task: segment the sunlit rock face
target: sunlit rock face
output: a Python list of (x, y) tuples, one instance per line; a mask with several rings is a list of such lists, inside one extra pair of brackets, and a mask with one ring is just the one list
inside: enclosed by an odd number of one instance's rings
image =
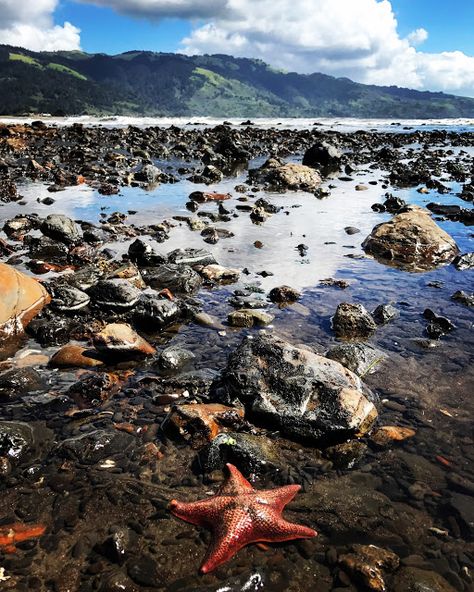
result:
[(42, 309), (50, 300), (50, 296), (44, 287), (36, 280), (20, 272), (6, 264), (0, 263), (0, 337), (3, 338), (13, 335), (22, 333), (24, 329), (28, 324)]
[(365, 240), (362, 246), (366, 252), (381, 262), (409, 271), (428, 271), (440, 265), (450, 263), (460, 251), (452, 237), (439, 227), (432, 219), (428, 211), (417, 206), (410, 206), (407, 210), (394, 216), (390, 221), (375, 226), (371, 233)]

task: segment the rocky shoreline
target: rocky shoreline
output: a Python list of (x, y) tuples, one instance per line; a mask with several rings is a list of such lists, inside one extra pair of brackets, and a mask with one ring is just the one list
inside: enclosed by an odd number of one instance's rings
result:
[[(102, 591), (195, 590), (317, 590), (472, 591), (474, 582), (472, 433), (469, 424), (472, 353), (469, 348), (474, 297), (469, 280), (474, 256), (466, 247), (472, 237), (474, 185), (474, 133), (412, 131), (388, 133), (261, 129), (251, 124), (200, 129), (57, 127), (34, 124), (0, 125), (0, 332), (0, 473), (5, 510), (0, 517), (0, 579), (6, 590)], [(370, 212), (384, 218), (366, 235), (343, 219), (344, 233), (363, 249), (345, 254), (349, 266), (370, 265), (387, 273), (373, 298), (364, 299), (369, 283), (351, 293), (351, 276), (320, 278), (316, 293), (279, 282), (263, 290), (259, 280), (272, 281), (272, 269), (249, 269), (242, 250), (239, 265), (228, 266), (216, 253), (239, 252), (234, 220), (250, 222), (252, 247), (258, 253), (273, 247), (260, 238), (264, 226), (293, 213), (287, 196), (315, 204), (329, 203), (341, 183), (362, 197), (372, 187), (379, 195)], [(208, 534), (173, 520), (167, 506), (176, 493), (190, 501), (202, 498), (222, 480), (225, 463), (231, 463), (260, 488), (300, 483), (304, 492), (288, 507), (287, 516), (320, 532), (318, 538), (262, 549), (247, 547), (213, 574), (196, 574)], [(183, 194), (183, 209), (148, 224), (134, 224), (123, 211), (106, 212), (107, 200), (126, 191), (158, 191), (168, 184), (196, 188)], [(96, 221), (74, 219), (61, 211), (59, 195), (81, 186), (91, 188), (105, 210)], [(40, 215), (21, 194), (26, 187), (47, 187)], [(313, 265), (305, 237), (294, 237), (295, 265)], [(444, 284), (439, 273), (457, 273), (457, 279), (446, 302)], [(172, 236), (182, 227), (194, 242), (175, 244)], [(423, 208), (402, 198), (402, 190), (427, 200)], [(312, 319), (323, 299), (326, 320)], [(414, 283), (425, 274), (431, 278), (426, 289)], [(445, 314), (447, 306), (458, 306), (458, 319)], [(417, 394), (416, 376), (428, 377)], [(458, 230), (453, 237), (442, 226), (446, 222)], [(1, 214), (4, 207), (17, 212), (12, 218)], [(442, 358), (429, 359), (440, 348)], [(208, 306), (215, 299), (217, 315)]]

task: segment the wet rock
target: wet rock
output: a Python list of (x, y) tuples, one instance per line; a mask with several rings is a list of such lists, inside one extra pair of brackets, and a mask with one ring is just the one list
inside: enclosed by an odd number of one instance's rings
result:
[(272, 157), (260, 169), (249, 171), (250, 179), (268, 184), (269, 186), (281, 189), (300, 190), (313, 192), (318, 188), (322, 181), (318, 172), (311, 168), (302, 164), (286, 163)]
[(182, 311), (176, 300), (171, 301), (154, 294), (143, 294), (134, 311), (134, 322), (141, 327), (148, 330), (158, 330), (177, 322), (182, 316)]
[(36, 370), (30, 367), (16, 368), (0, 374), (0, 402), (11, 400), (26, 394), (46, 390), (46, 385), (41, 376)]
[(19, 215), (14, 218), (6, 221), (3, 227), (3, 230), (8, 237), (13, 239), (18, 240), (30, 231), (34, 226), (33, 220), (29, 217)]
[(396, 573), (392, 586), (393, 592), (455, 592), (455, 589), (439, 574), (433, 571), (428, 571), (412, 567), (404, 567)]
[(157, 361), (158, 364), (162, 369), (175, 371), (179, 370), (191, 362), (196, 356), (190, 351), (179, 346), (171, 346), (164, 349), (160, 354)]
[(20, 272), (8, 265), (0, 263), (0, 284), (1, 288), (0, 309), (0, 336), (6, 337), (15, 334), (22, 333), (24, 329), (28, 324), (50, 301), (50, 297), (44, 287), (34, 279)]
[(389, 446), (397, 442), (401, 442), (407, 439), (414, 437), (416, 433), (412, 428), (396, 426), (381, 426), (371, 435), (370, 440), (378, 446), (383, 447)]
[(240, 270), (236, 269), (228, 268), (218, 265), (208, 265), (198, 270), (200, 274), (205, 280), (216, 282), (233, 283), (239, 280), (240, 274)]
[(469, 293), (462, 291), (456, 291), (451, 297), (451, 299), (461, 303), (467, 306), (474, 306), (474, 293)]
[(153, 588), (161, 588), (163, 583), (163, 577), (155, 560), (150, 555), (142, 555), (138, 558), (130, 559), (127, 564), (127, 571), (130, 578), (138, 585)]
[(86, 293), (72, 286), (64, 285), (59, 284), (59, 285), (53, 287), (51, 291), (52, 295), (51, 307), (60, 312), (76, 312), (88, 306), (90, 302), (90, 296)]
[(344, 289), (348, 288), (350, 284), (346, 281), (341, 279), (330, 278), (326, 278), (320, 281), (320, 286), (336, 287), (340, 289)]
[(169, 253), (168, 256), (169, 262), (179, 265), (188, 265), (192, 267), (198, 265), (206, 266), (207, 265), (217, 264), (213, 254), (203, 249), (197, 249), (187, 248), (185, 249), (177, 249)]
[(51, 263), (65, 264), (67, 261), (69, 253), (69, 247), (65, 244), (46, 237), (36, 237), (26, 236), (24, 243), (28, 248), (30, 257), (34, 259), (44, 260)]
[(212, 202), (220, 202), (228, 200), (232, 197), (229, 193), (225, 194), (219, 193), (199, 191), (195, 191), (190, 194), (189, 197), (190, 200), (195, 201), (199, 203)]
[(472, 253), (467, 253), (460, 255), (454, 259), (453, 263), (456, 268), (461, 271), (468, 270), (474, 268), (474, 252), (470, 252)]
[(80, 241), (80, 236), (78, 228), (74, 221), (62, 214), (52, 214), (47, 216), (41, 225), (40, 229), (43, 234), (49, 238), (68, 244), (74, 244)]
[(342, 154), (336, 147), (326, 142), (321, 142), (315, 144), (305, 152), (303, 159), (303, 165), (314, 167), (338, 169), (340, 165)]
[(341, 555), (339, 558), (339, 564), (345, 572), (349, 574), (356, 582), (361, 584), (368, 589), (377, 592), (385, 592), (387, 588), (384, 578), (384, 571), (393, 572), (399, 565), (399, 559), (396, 554), (388, 550), (377, 547), (373, 545), (354, 545), (351, 553)]
[(399, 317), (399, 311), (391, 304), (383, 304), (376, 307), (376, 309), (372, 312), (372, 316), (375, 321), (378, 325), (384, 325), (394, 320)]
[(206, 447), (199, 453), (199, 465), (205, 473), (209, 473), (213, 471), (223, 469), (226, 463), (235, 464), (244, 474), (260, 473), (281, 468), (281, 456), (278, 448), (274, 442), (264, 436), (258, 436), (245, 433), (230, 432), (220, 434)]
[(232, 312), (228, 316), (228, 323), (234, 327), (242, 327), (265, 326), (270, 324), (273, 320), (274, 316), (260, 310), (252, 309), (242, 309)]
[(366, 252), (382, 262), (386, 262), (410, 271), (422, 271), (432, 269), (439, 265), (451, 262), (459, 252), (454, 240), (433, 221), (427, 211), (415, 206), (411, 206), (408, 210), (398, 214), (391, 220), (376, 226), (365, 240), (362, 246)]
[(344, 229), (345, 233), (349, 235), (353, 235), (359, 233), (360, 233), (360, 229), (359, 229), (355, 227), (345, 227)]
[(301, 297), (301, 293), (297, 290), (289, 286), (283, 285), (284, 286), (279, 286), (272, 289), (269, 294), (269, 297), (272, 302), (280, 304), (287, 304), (295, 302)]
[(93, 303), (101, 308), (115, 310), (130, 310), (136, 305), (141, 295), (141, 291), (126, 279), (108, 279), (106, 280), (101, 280), (95, 285), (89, 289), (88, 293)]
[(376, 371), (376, 367), (386, 358), (385, 354), (371, 345), (360, 343), (347, 343), (338, 345), (330, 349), (326, 354), (327, 358), (337, 361), (360, 377), (370, 374)]
[(337, 306), (336, 312), (332, 319), (332, 326), (335, 333), (338, 338), (349, 339), (366, 339), (376, 331), (377, 326), (374, 320), (362, 304), (342, 303)]
[(34, 439), (33, 430), (28, 424), (20, 422), (14, 422), (0, 421), (0, 457), (5, 457), (9, 460), (16, 463), (22, 460), (33, 445)]
[(156, 350), (146, 341), (135, 332), (129, 325), (123, 324), (109, 324), (99, 333), (93, 337), (93, 343), (96, 349), (108, 356), (115, 357), (144, 357), (154, 355)]
[(167, 262), (167, 257), (164, 256), (155, 252), (151, 245), (138, 237), (135, 241), (130, 244), (128, 251), (128, 255), (131, 261), (142, 267), (160, 265)]
[(192, 442), (194, 447), (199, 448), (216, 438), (219, 433), (228, 431), (243, 421), (244, 411), (219, 404), (191, 404), (189, 405), (179, 405), (174, 407), (169, 417), (169, 426), (171, 426), (186, 440)]
[(76, 344), (68, 344), (64, 346), (53, 355), (49, 362), (49, 366), (56, 368), (66, 368), (70, 367), (85, 368), (91, 368), (103, 365), (103, 361), (98, 358), (98, 353), (92, 350), (88, 349)]
[(160, 182), (163, 176), (162, 170), (151, 164), (145, 164), (139, 171), (134, 173), (134, 178), (136, 181), (150, 185)]
[(107, 400), (120, 391), (121, 385), (117, 376), (110, 373), (93, 373), (85, 376), (71, 386), (66, 393), (81, 409), (101, 406)]
[(427, 333), (430, 338), (434, 339), (438, 339), (454, 330), (457, 327), (446, 317), (440, 316), (435, 314), (431, 309), (426, 309), (423, 314), (424, 317), (430, 321), (426, 328)]
[(455, 512), (457, 518), (460, 520), (462, 528), (465, 534), (470, 540), (474, 540), (474, 505), (472, 496), (465, 495), (460, 493), (452, 493), (449, 505), (451, 509)]
[(142, 270), (143, 277), (146, 283), (155, 290), (169, 289), (172, 293), (183, 294), (192, 294), (198, 291), (202, 284), (202, 278), (189, 265), (168, 263), (154, 268), (147, 268)]
[(117, 430), (112, 430), (98, 429), (87, 433), (64, 440), (58, 446), (58, 452), (61, 456), (87, 464), (94, 464), (104, 459), (122, 454), (131, 446), (134, 441), (134, 437), (126, 432)]
[(108, 537), (100, 547), (100, 552), (111, 561), (119, 565), (123, 565), (125, 562), (129, 553), (129, 549), (133, 535), (129, 529), (121, 527), (113, 527), (111, 535)]
[(360, 464), (364, 458), (368, 450), (368, 446), (359, 440), (351, 440), (326, 448), (323, 453), (325, 458), (328, 458), (336, 469), (344, 470), (351, 469)]
[(138, 289), (143, 289), (147, 286), (144, 281), (138, 268), (130, 263), (122, 265), (113, 271), (108, 274), (106, 279), (122, 279), (126, 280)]
[[(359, 378), (336, 361), (330, 360), (307, 350), (298, 348), (280, 339), (266, 335), (259, 335), (253, 339), (246, 338), (230, 357), (223, 378), (230, 399), (236, 399), (243, 403), (250, 416), (261, 422), (278, 427), (286, 435), (316, 442), (326, 440), (340, 441), (369, 430), (377, 417), (376, 407), (364, 394), (362, 384)], [(373, 398), (368, 390), (366, 395)]]
[(454, 221), (459, 221), (467, 225), (471, 225), (474, 224), (474, 210), (472, 209), (463, 208), (457, 205), (447, 205), (435, 203), (430, 203), (425, 207), (435, 214)]
[(201, 236), (204, 238), (204, 242), (208, 243), (209, 244), (217, 244), (220, 238), (219, 233), (216, 228), (206, 228), (201, 232)]

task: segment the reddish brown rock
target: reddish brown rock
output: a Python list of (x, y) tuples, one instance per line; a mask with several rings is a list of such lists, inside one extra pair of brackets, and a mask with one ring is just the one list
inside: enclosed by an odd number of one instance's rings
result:
[(227, 431), (227, 427), (235, 428), (235, 423), (241, 421), (244, 416), (244, 411), (219, 404), (191, 404), (187, 405), (180, 405), (175, 407), (170, 417), (170, 422), (179, 432), (184, 439), (192, 441), (193, 445), (199, 447), (215, 438), (220, 432)]
[(51, 299), (45, 288), (36, 280), (20, 272), (6, 264), (0, 263), (0, 336), (5, 337), (23, 332), (24, 329), (28, 324), (42, 309)]
[(196, 201), (202, 203), (212, 201), (224, 201), (230, 199), (231, 195), (227, 193), (227, 194), (198, 191), (194, 191), (196, 192), (191, 193), (189, 197), (191, 200)]
[(127, 324), (109, 324), (99, 333), (93, 337), (93, 344), (98, 351), (112, 357), (144, 357), (154, 355), (157, 351), (146, 340), (141, 337)]
[(64, 346), (54, 354), (49, 363), (50, 366), (58, 368), (72, 367), (85, 368), (95, 367), (103, 365), (102, 361), (93, 357), (93, 352), (79, 345), (73, 344), (68, 344)]

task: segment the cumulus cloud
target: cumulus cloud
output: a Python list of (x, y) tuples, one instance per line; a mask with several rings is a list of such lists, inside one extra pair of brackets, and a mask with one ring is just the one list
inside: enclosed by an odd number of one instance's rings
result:
[(205, 18), (214, 18), (220, 15), (228, 5), (228, 0), (77, 0), (83, 3), (94, 4), (98, 6), (111, 8), (121, 13), (140, 18), (149, 18), (156, 19), (170, 17), (198, 19)]
[(23, 47), (33, 50), (46, 50), (51, 51), (63, 49), (80, 49), (80, 30), (70, 23), (66, 22), (62, 25), (54, 25), (53, 16), (59, 0), (35, 0), (31, 1), (19, 0), (0, 0), (0, 43)]

